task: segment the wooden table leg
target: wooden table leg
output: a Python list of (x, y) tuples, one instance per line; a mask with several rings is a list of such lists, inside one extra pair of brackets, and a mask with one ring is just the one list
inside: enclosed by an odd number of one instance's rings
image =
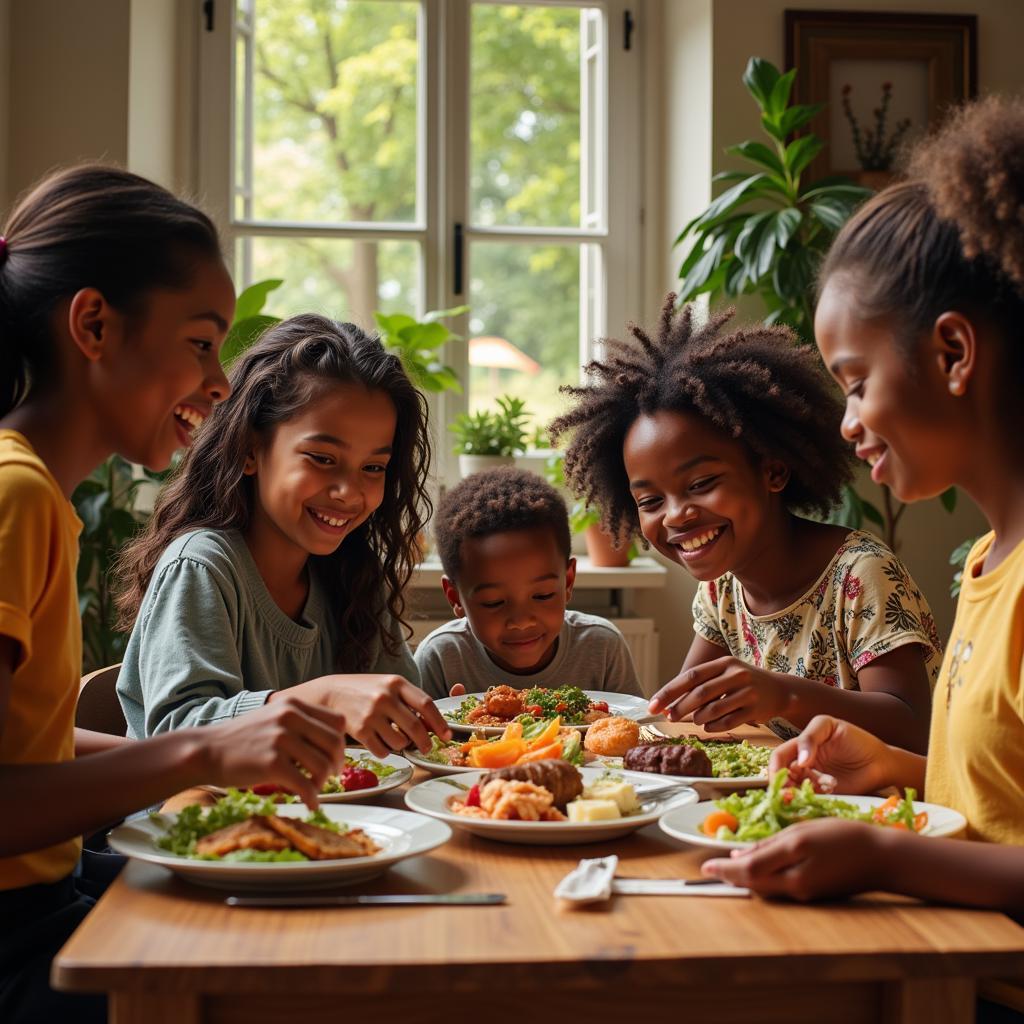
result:
[(937, 977), (925, 979), (911, 979), (888, 984), (885, 990), (883, 1024), (975, 1024), (976, 981), (972, 978), (952, 977)]
[(197, 994), (114, 992), (109, 996), (108, 1024), (200, 1024), (200, 998)]

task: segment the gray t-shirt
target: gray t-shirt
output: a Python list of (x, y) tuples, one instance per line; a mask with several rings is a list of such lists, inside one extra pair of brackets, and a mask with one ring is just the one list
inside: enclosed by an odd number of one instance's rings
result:
[(453, 683), (462, 683), (468, 693), (482, 692), (490, 686), (505, 685), (521, 690), (535, 686), (554, 687), (570, 685), (590, 690), (602, 690), (639, 695), (641, 691), (632, 657), (622, 634), (611, 622), (600, 617), (568, 609), (558, 639), (558, 649), (550, 664), (539, 672), (529, 675), (509, 673), (494, 663), (485, 648), (472, 632), (467, 619), (457, 618), (437, 628), (420, 643), (415, 652), (421, 687), (434, 699), (446, 698)]
[[(128, 737), (141, 738), (170, 730), (222, 721), (264, 705), (270, 693), (336, 671), (338, 644), (334, 617), (328, 613), (325, 595), (313, 576), (300, 622), (294, 621), (274, 602), (241, 535), (236, 531), (199, 530), (182, 535), (169, 545), (154, 570), (127, 647), (116, 687), (128, 725)], [(404, 642), (397, 656), (388, 656), (378, 644), (370, 672), (402, 675), (415, 684), (419, 680), (410, 651)], [(390, 616), (388, 626), (399, 633)]]

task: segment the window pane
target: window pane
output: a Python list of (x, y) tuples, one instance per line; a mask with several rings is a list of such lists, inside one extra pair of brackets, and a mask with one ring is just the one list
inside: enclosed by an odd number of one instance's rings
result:
[(579, 382), (581, 342), (581, 273), (595, 260), (596, 245), (538, 245), (480, 242), (471, 245), (469, 358), (470, 362), (469, 404), (471, 411), (493, 407), (496, 396), (508, 394), (525, 399), (534, 424), (543, 426), (564, 407), (565, 398), (558, 393), (559, 385)]
[(252, 72), (247, 89), (236, 92), (236, 118), (244, 119), (248, 92), (253, 107), (252, 172), (252, 216), (259, 220), (401, 222), (416, 220), (418, 129), (419, 3), (408, 0), (323, 0), (316, 4), (296, 4), (294, 0), (255, 0)]
[(420, 308), (419, 243), (399, 241), (359, 241), (348, 239), (309, 239), (252, 237), (240, 239), (237, 244), (236, 267), (247, 268), (241, 286), (272, 278), (284, 278), (283, 286), (271, 293), (267, 306), (268, 311), (284, 316), (305, 312), (316, 312), (339, 320), (355, 322), (367, 329), (374, 327), (373, 311), (416, 313)]
[(519, 4), (477, 4), (472, 8), (471, 39), (471, 220), (476, 225), (575, 226), (581, 225), (581, 176), (588, 173), (581, 143), (581, 114), (589, 79), (581, 74), (581, 45), (586, 42), (587, 19), (601, 17), (598, 10), (555, 6), (537, 7)]

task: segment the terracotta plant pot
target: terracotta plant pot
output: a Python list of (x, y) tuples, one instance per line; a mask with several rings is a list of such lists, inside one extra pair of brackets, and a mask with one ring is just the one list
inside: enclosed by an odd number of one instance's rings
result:
[(895, 174), (891, 171), (879, 170), (860, 170), (855, 176), (858, 183), (865, 187), (880, 191), (892, 183), (896, 178)]
[(589, 558), (593, 566), (602, 567), (625, 567), (629, 565), (629, 543), (628, 538), (623, 537), (620, 542), (621, 546), (617, 548), (613, 546), (613, 536), (595, 524), (587, 527), (584, 534)]

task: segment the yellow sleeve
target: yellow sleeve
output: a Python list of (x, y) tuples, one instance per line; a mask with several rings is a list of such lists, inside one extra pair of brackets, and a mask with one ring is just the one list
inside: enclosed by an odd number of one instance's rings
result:
[(31, 615), (42, 595), (51, 572), (50, 563), (56, 546), (60, 512), (52, 486), (40, 472), (23, 464), (0, 465), (0, 635), (13, 638), (21, 648), (14, 668), (19, 668), (32, 654)]

